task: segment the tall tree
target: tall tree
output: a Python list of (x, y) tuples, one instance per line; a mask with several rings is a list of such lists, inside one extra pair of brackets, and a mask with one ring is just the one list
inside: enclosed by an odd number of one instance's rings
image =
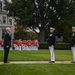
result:
[[(12, 3), (6, 4), (6, 5), (5, 9), (9, 11), (9, 15), (12, 16), (14, 16), (18, 24), (19, 23), (21, 25), (29, 25), (27, 26), (34, 28), (32, 29), (39, 28), (40, 32), (40, 36), (39, 39), (40, 37), (40, 42), (44, 42), (45, 36), (45, 30), (51, 26), (56, 27), (60, 29), (61, 25), (63, 27), (61, 23), (65, 22), (64, 23), (66, 22), (64, 21), (68, 22), (71, 21), (69, 22), (73, 21), (70, 19), (74, 19), (71, 17), (74, 17), (75, 15), (74, 16), (75, 10), (75, 0), (12, 0)], [(70, 25), (73, 23), (69, 23)]]
[(20, 25), (15, 25), (15, 26), (14, 39), (16, 39), (16, 40), (21, 38), (23, 40), (33, 40), (38, 39), (38, 34), (37, 34), (32, 30), (28, 27)]

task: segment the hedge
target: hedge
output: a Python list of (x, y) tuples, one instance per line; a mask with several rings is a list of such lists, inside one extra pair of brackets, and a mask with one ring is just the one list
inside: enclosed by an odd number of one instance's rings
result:
[[(56, 43), (55, 45), (55, 49), (62, 50), (70, 50), (71, 49), (70, 44), (71, 43)], [(45, 41), (45, 43), (39, 43), (39, 49), (48, 49), (48, 45)]]

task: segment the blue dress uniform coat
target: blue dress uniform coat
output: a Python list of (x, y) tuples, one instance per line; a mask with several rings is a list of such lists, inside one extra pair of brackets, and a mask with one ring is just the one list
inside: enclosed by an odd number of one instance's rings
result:
[(8, 53), (9, 55), (9, 50), (11, 46), (11, 35), (7, 32), (4, 36), (4, 63), (7, 63)]
[(48, 45), (50, 46), (55, 45), (55, 34), (54, 33), (50, 33), (50, 35), (47, 41)]

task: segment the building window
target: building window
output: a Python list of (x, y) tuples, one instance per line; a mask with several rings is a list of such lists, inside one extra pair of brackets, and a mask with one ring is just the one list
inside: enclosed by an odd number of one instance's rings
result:
[(3, 24), (7, 23), (6, 22), (6, 16), (3, 16)]
[(2, 2), (0, 2), (0, 11), (2, 11)]
[(2, 39), (4, 39), (4, 36), (6, 32), (6, 29), (2, 29)]

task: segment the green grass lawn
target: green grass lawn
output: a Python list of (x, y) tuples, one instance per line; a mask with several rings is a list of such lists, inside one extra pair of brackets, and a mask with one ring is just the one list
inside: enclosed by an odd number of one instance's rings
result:
[[(1, 65), (0, 66), (0, 75), (75, 75), (75, 64), (3, 64)], [(12, 61), (16, 61), (20, 60), (18, 61), (23, 60), (21, 61), (28, 60), (34, 60), (34, 61), (38, 60), (36, 61), (41, 60), (50, 60), (50, 57), (49, 50), (40, 50), (38, 51), (10, 51), (9, 56), (9, 60)], [(55, 53), (56, 61), (72, 61), (72, 55), (71, 50), (55, 50)], [(3, 51), (0, 51), (0, 61), (3, 61)]]
[(32, 64), (25, 64), (27, 65), (24, 64), (20, 65), (22, 64), (18, 65), (0, 65), (0, 75), (75, 75), (75, 65), (73, 64), (68, 64), (70, 65), (66, 64), (36, 64), (30, 65)]
[[(49, 62), (50, 58), (49, 50), (40, 50), (38, 51), (10, 51), (8, 60), (11, 61), (20, 61), (21, 60), (22, 61), (27, 60), (31, 60), (35, 61), (36, 59), (36, 61), (41, 60), (41, 61), (44, 60), (48, 60)], [(56, 61), (72, 61), (72, 55), (71, 50), (55, 50), (55, 55)], [(4, 55), (3, 51), (0, 51), (0, 61), (3, 61), (3, 55)]]

